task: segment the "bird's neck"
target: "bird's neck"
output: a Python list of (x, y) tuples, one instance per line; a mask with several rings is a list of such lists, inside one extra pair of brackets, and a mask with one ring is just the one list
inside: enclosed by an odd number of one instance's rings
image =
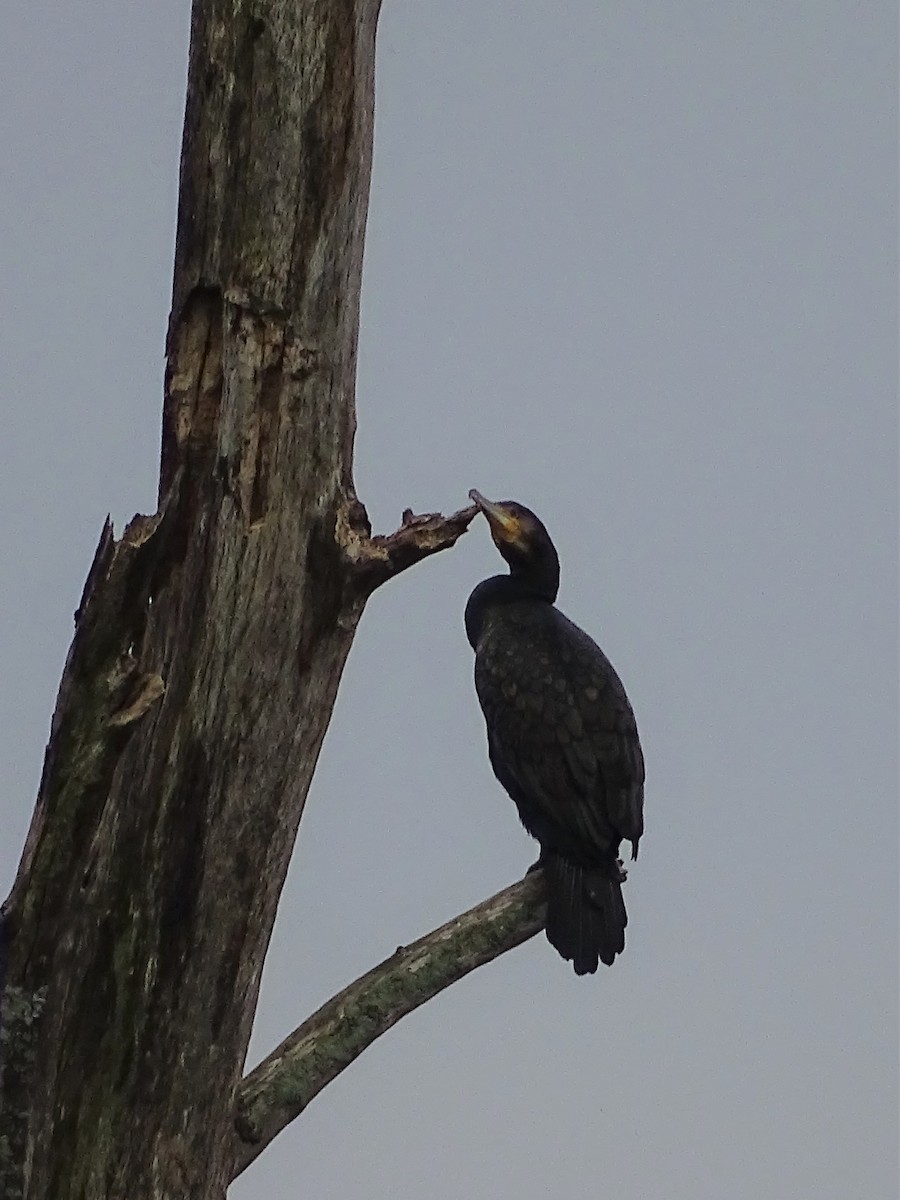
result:
[(524, 601), (541, 602), (552, 605), (558, 590), (558, 581), (544, 580), (526, 573), (514, 571), (507, 575), (494, 576), (479, 583), (470, 596), (466, 607), (465, 622), (468, 639), (475, 649), (489, 609)]

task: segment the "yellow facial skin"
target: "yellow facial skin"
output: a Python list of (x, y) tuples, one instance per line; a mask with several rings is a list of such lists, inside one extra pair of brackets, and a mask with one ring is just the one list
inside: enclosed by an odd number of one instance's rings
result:
[(476, 488), (469, 491), (469, 497), (486, 516), (493, 539), (497, 545), (510, 545), (524, 549), (528, 543), (528, 531), (524, 522), (513, 506), (498, 502), (488, 501)]

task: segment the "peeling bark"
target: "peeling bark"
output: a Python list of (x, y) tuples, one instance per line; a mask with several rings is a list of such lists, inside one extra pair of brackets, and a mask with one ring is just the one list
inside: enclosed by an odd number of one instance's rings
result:
[(35, 815), (2, 926), (4, 998), (44, 998), (31, 1055), (3, 1057), (2, 1119), (20, 1150), (9, 1157), (8, 1193), (61, 1200), (114, 1196), (221, 1197), (230, 1177), (233, 1100), (246, 1050), (266, 945), (303, 805), (363, 600), (336, 531), (362, 528), (351, 476), (358, 307), (371, 148), (376, 2), (351, 0), (197, 0), (194, 6), (163, 422), (159, 512), (133, 521), (118, 541), (106, 525), (87, 584), (59, 694)]

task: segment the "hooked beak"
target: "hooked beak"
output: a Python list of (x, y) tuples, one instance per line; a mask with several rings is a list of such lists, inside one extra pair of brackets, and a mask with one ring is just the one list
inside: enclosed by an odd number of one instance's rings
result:
[(503, 505), (489, 500), (481, 494), (478, 490), (473, 488), (469, 493), (469, 497), (486, 517), (492, 532), (496, 539), (506, 543), (516, 543), (521, 539), (522, 535), (521, 521), (508, 513)]

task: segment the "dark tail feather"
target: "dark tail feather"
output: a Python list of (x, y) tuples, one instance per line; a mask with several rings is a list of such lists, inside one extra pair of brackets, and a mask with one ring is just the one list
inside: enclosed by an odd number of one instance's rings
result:
[(627, 919), (617, 865), (610, 863), (609, 867), (585, 868), (573, 863), (553, 852), (547, 852), (541, 857), (547, 883), (548, 909), (546, 932), (549, 941), (565, 960), (572, 961), (576, 974), (595, 973), (599, 961), (611, 966), (616, 955), (624, 950)]

